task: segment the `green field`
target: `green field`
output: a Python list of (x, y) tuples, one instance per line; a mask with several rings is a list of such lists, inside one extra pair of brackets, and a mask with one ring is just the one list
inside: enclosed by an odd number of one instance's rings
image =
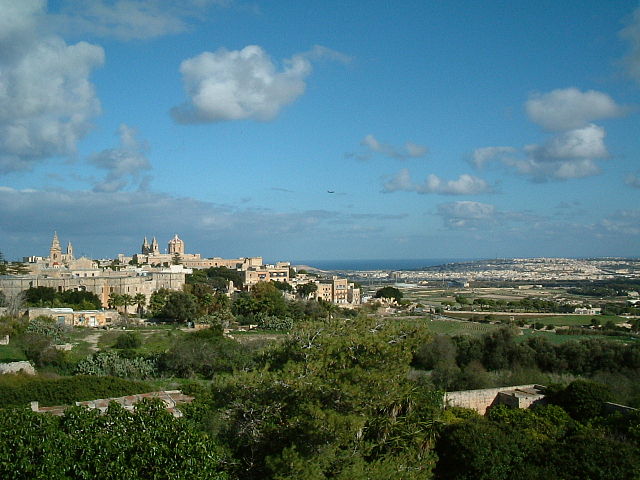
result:
[(438, 320), (426, 320), (425, 323), (426, 328), (431, 332), (435, 334), (458, 335), (481, 335), (495, 329), (500, 327), (500, 325), (482, 323), (458, 321)]

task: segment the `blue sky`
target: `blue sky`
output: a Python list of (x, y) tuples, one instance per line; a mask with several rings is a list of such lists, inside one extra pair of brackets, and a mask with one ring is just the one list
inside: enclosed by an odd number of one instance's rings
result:
[(91, 0), (25, 1), (0, 0), (0, 249), (7, 258), (46, 254), (54, 230), (80, 254), (95, 257), (137, 252), (143, 236), (156, 236), (163, 246), (175, 232), (185, 240), (188, 251), (223, 257), (262, 255), (267, 259), (460, 258), (555, 256), (639, 256), (640, 235), (640, 4), (636, 1), (405, 1), (333, 2), (201, 0)]

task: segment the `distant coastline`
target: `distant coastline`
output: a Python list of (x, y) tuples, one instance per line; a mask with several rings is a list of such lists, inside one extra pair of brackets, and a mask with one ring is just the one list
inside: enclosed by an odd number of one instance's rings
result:
[(442, 258), (438, 259), (370, 259), (348, 260), (295, 260), (291, 261), (291, 265), (307, 265), (321, 270), (338, 271), (355, 271), (378, 270), (412, 270), (424, 267), (434, 266), (462, 262), (473, 261), (478, 259), (452, 258)]

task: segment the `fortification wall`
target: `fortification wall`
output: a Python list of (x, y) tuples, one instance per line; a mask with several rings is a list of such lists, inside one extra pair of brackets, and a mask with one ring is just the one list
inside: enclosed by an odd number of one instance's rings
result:
[(445, 407), (461, 407), (476, 410), (479, 414), (484, 415), (489, 407), (494, 403), (499, 393), (507, 390), (528, 389), (535, 387), (535, 383), (528, 385), (524, 385), (474, 390), (446, 392), (444, 396), (444, 403)]

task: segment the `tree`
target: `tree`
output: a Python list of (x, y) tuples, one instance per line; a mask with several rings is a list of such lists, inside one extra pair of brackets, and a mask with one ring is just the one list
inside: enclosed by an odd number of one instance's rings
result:
[(380, 289), (375, 292), (375, 298), (382, 298), (393, 299), (399, 303), (403, 296), (402, 292), (398, 289), (394, 287), (388, 286)]
[(309, 283), (302, 284), (297, 286), (296, 289), (297, 294), (302, 298), (309, 298), (309, 296), (317, 291), (317, 284), (313, 282), (307, 282)]
[(136, 293), (133, 298), (135, 305), (137, 305), (137, 311), (139, 316), (141, 316), (144, 312), (144, 310), (146, 306), (146, 296), (142, 293)]
[(162, 288), (152, 293), (149, 303), (149, 307), (153, 316), (161, 316), (164, 308), (166, 304), (170, 291), (164, 288)]
[(161, 317), (169, 319), (173, 319), (180, 322), (186, 322), (190, 320), (194, 320), (197, 316), (197, 304), (195, 296), (184, 292), (176, 291), (171, 291), (166, 298), (166, 302), (161, 312)]
[(10, 480), (32, 478), (62, 478), (76, 480), (91, 478), (139, 480), (153, 478), (170, 478), (176, 480), (198, 479), (219, 480), (226, 479), (223, 457), (217, 444), (206, 435), (194, 429), (191, 423), (184, 419), (176, 419), (167, 411), (163, 402), (144, 400), (136, 404), (134, 413), (113, 402), (104, 413), (79, 407), (70, 407), (61, 417), (33, 412), (27, 409), (1, 409), (0, 414), (0, 434), (4, 440), (0, 444), (0, 478)]
[(24, 298), (26, 302), (29, 306), (34, 306), (43, 307), (47, 306), (52, 307), (54, 304), (56, 297), (56, 293), (55, 289), (50, 287), (39, 286), (37, 287), (31, 287), (24, 292)]
[(124, 305), (124, 310), (125, 316), (128, 315), (128, 307), (134, 305), (135, 303), (134, 297), (133, 297), (129, 294), (125, 294), (121, 295), (121, 303), (123, 307)]
[(118, 309), (116, 308), (123, 305), (122, 300), (122, 295), (115, 292), (111, 292), (109, 296), (108, 303), (109, 307), (113, 309)]
[(435, 460), (432, 453), (435, 429), (433, 419), (439, 410), (442, 397), (416, 385), (407, 376), (415, 345), (421, 335), (417, 326), (404, 322), (363, 317), (345, 320), (327, 320), (297, 326), (287, 340), (269, 351), (262, 369), (214, 379), (211, 400), (211, 412), (207, 415), (205, 428), (214, 429), (238, 459), (237, 473), (240, 478), (317, 479), (329, 478), (370, 479), (402, 478), (409, 480), (429, 478)]
[(272, 282), (277, 289), (282, 291), (285, 292), (293, 292), (293, 288), (288, 282), (284, 281), (283, 282), (270, 280)]
[(561, 407), (573, 418), (580, 421), (586, 421), (603, 414), (604, 403), (611, 400), (612, 395), (610, 389), (605, 385), (595, 382), (584, 380), (577, 380), (572, 382), (565, 388), (548, 395), (548, 401)]
[(179, 265), (182, 263), (182, 259), (179, 253), (177, 252), (173, 254), (172, 261), (172, 265)]

